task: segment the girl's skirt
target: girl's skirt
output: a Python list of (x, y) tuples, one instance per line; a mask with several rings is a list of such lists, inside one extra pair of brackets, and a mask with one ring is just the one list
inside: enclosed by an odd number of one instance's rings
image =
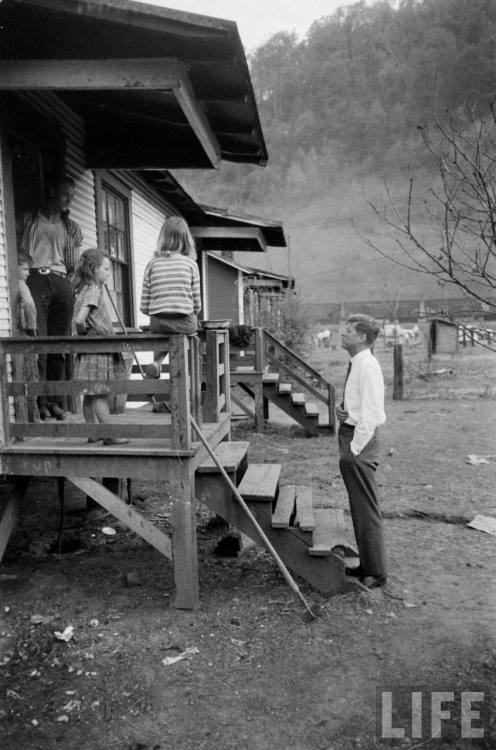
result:
[[(125, 364), (121, 353), (115, 353), (113, 354), (81, 354), (77, 356), (75, 364), (74, 375), (74, 380), (94, 380), (103, 381), (122, 380), (127, 378)], [(110, 392), (110, 388), (104, 385), (100, 385), (95, 389), (88, 388), (83, 392), (87, 395), (105, 395)]]

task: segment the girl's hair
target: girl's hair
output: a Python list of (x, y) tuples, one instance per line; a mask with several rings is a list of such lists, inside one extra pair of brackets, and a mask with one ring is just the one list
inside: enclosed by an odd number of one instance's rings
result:
[(32, 258), (26, 253), (18, 253), (17, 258), (17, 264), (18, 266), (23, 265), (28, 265), (30, 268), (32, 265)]
[(179, 252), (184, 255), (196, 260), (196, 250), (194, 241), (186, 221), (182, 217), (176, 216), (167, 218), (162, 227), (159, 234), (155, 256), (167, 255), (171, 253)]
[(102, 264), (105, 259), (109, 257), (108, 255), (98, 248), (91, 248), (84, 251), (81, 255), (76, 267), (72, 282), (72, 287), (76, 293), (85, 285), (94, 283), (98, 283), (96, 277), (96, 271)]

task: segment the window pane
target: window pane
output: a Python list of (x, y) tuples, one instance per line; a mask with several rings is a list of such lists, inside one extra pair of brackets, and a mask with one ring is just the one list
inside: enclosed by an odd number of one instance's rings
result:
[(122, 232), (117, 231), (117, 256), (119, 260), (124, 261), (126, 260), (125, 247), (125, 238)]
[(115, 201), (114, 197), (110, 194), (108, 194), (108, 218), (107, 220), (109, 225), (114, 226), (115, 226)]
[(124, 231), (125, 229), (125, 218), (124, 204), (122, 200), (116, 199), (116, 205), (115, 203), (116, 212), (115, 225), (119, 230)]
[(108, 228), (108, 252), (111, 258), (117, 257), (117, 242), (116, 231), (112, 228)]

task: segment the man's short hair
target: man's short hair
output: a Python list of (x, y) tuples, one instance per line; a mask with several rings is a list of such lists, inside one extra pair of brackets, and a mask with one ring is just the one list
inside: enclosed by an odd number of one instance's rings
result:
[(353, 324), (357, 332), (365, 334), (367, 343), (368, 345), (372, 345), (375, 341), (380, 331), (380, 326), (376, 319), (371, 316), (364, 314), (353, 314), (347, 317), (347, 323)]

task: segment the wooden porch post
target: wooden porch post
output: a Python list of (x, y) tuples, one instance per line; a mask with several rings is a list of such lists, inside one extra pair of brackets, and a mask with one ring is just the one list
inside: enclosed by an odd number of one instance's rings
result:
[(188, 348), (187, 337), (182, 336), (171, 336), (169, 340), (170, 347), (169, 351), (170, 365), (170, 400), (173, 448), (187, 450), (191, 448), (190, 402), (190, 376), (188, 370)]
[(199, 598), (198, 565), (196, 527), (196, 504), (193, 496), (191, 483), (193, 479), (190, 475), (188, 458), (176, 463), (173, 497), (172, 518), (174, 530), (173, 535), (173, 545), (174, 571), (176, 590), (174, 606), (179, 609), (192, 609), (198, 606)]

